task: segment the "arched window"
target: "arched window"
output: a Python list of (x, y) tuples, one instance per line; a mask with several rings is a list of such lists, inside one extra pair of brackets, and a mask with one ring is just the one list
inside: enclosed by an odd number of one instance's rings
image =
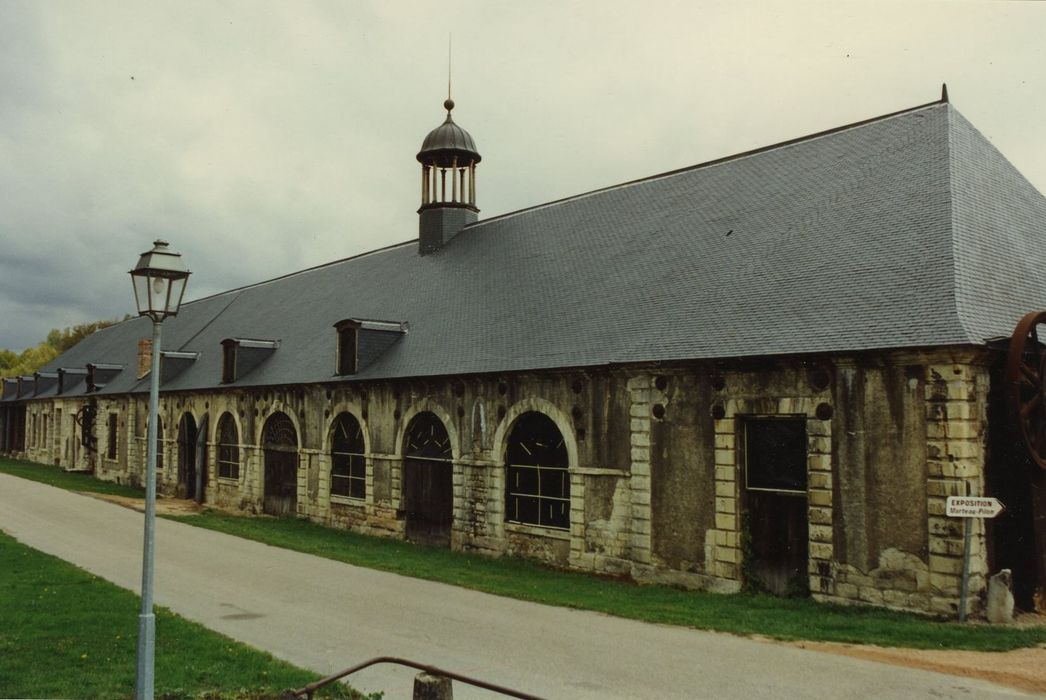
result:
[(217, 429), (217, 472), (219, 478), (238, 479), (240, 466), (239, 449), (239, 439), (237, 427), (235, 421), (230, 413), (226, 412), (220, 417)]
[(569, 528), (570, 499), (570, 479), (568, 471), (568, 455), (562, 434), (551, 419), (539, 412), (526, 412), (517, 419), (508, 438), (506, 457), (506, 521), (564, 529)]
[(341, 413), (336, 419), (333, 426), (331, 449), (331, 495), (362, 499), (366, 498), (366, 483), (365, 446), (361, 426), (355, 417), (348, 413)]

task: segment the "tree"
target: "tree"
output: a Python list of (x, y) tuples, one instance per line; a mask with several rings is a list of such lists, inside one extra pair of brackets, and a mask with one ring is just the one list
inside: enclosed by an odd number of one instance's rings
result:
[[(0, 348), (0, 377), (28, 376), (47, 364), (59, 355), (72, 348), (84, 338), (98, 330), (116, 324), (118, 319), (80, 324), (62, 329), (52, 329), (47, 335), (46, 339), (36, 346), (28, 348), (20, 353)], [(126, 315), (123, 320), (127, 320), (131, 315)]]

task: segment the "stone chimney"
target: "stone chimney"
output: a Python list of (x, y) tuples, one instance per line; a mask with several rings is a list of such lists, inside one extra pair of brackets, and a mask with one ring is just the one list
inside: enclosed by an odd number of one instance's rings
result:
[(138, 340), (137, 359), (137, 378), (141, 379), (148, 375), (151, 370), (152, 350), (152, 339), (148, 338), (142, 338)]

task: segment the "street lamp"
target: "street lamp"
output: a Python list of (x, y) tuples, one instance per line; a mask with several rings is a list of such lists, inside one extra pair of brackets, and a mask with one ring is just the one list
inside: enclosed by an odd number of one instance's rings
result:
[(136, 700), (152, 700), (154, 692), (155, 617), (153, 611), (153, 574), (154, 568), (157, 432), (161, 326), (164, 319), (177, 314), (190, 272), (185, 267), (180, 254), (170, 250), (166, 241), (156, 240), (152, 249), (142, 254), (131, 274), (139, 315), (151, 318), (153, 322), (147, 443), (146, 493), (141, 598), (137, 655)]

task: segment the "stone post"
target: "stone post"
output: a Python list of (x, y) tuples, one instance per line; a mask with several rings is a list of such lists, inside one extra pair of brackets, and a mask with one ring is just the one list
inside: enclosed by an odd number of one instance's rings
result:
[(452, 680), (446, 677), (430, 675), (430, 674), (423, 672), (415, 676), (412, 700), (453, 700)]

